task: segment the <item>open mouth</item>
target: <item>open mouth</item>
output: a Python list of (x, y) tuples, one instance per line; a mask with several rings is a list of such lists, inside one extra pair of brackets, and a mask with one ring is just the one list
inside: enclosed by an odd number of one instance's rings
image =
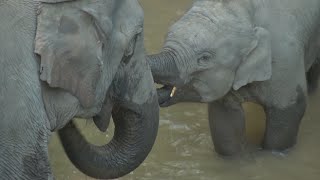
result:
[(157, 89), (159, 105), (162, 107), (166, 107), (170, 105), (174, 104), (174, 100), (176, 96), (175, 97), (177, 90), (178, 89), (174, 86), (166, 85), (162, 87)]

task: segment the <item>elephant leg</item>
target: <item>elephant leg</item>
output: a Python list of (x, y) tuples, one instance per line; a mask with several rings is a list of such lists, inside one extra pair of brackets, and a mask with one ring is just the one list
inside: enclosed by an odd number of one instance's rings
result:
[(266, 115), (266, 127), (263, 144), (263, 148), (271, 150), (282, 151), (292, 147), (296, 144), (297, 136), (301, 120), (304, 115), (306, 109), (307, 85), (305, 67), (304, 47), (295, 39), (288, 36), (281, 40), (275, 40), (274, 44), (275, 48), (273, 48), (273, 65), (272, 76), (270, 80), (259, 83), (259, 87), (256, 87), (257, 93), (264, 108)]
[(305, 111), (306, 107), (306, 96), (302, 89), (298, 87), (296, 101), (292, 104), (284, 108), (281, 108), (273, 106), (265, 107), (265, 110), (267, 118), (266, 130), (264, 139), (263, 148), (266, 149), (277, 150), (282, 151), (292, 147), (296, 144), (296, 141), (298, 133), (300, 123)]
[(229, 156), (238, 154), (244, 150), (246, 142), (245, 135), (245, 119), (244, 112), (242, 108), (241, 103), (235, 102), (223, 102), (219, 101), (210, 103), (208, 108), (209, 122), (211, 133), (212, 138), (214, 145), (215, 151), (220, 154), (225, 156)]

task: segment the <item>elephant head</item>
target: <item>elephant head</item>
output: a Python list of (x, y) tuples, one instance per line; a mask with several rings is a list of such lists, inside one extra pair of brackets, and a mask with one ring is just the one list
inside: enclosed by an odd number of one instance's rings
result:
[[(35, 47), (35, 51), (41, 58), (40, 79), (47, 84), (48, 88), (51, 92), (50, 98), (46, 95), (45, 102), (47, 111), (54, 109), (55, 113), (46, 114), (54, 114), (65, 109), (76, 109), (76, 112), (68, 113), (71, 117), (93, 117), (95, 123), (101, 131), (105, 131), (112, 115), (115, 125), (115, 133), (112, 141), (103, 146), (96, 146), (87, 142), (71, 121), (65, 122), (66, 126), (59, 130), (59, 136), (66, 153), (74, 165), (84, 173), (91, 177), (107, 179), (120, 177), (132, 171), (142, 163), (152, 148), (157, 134), (159, 115), (159, 110), (156, 91), (153, 85), (153, 80), (150, 68), (146, 61), (143, 40), (143, 12), (137, 0), (97, 0), (93, 1), (81, 0), (41, 0), (42, 2), (39, 7), (38, 21)], [(63, 107), (51, 108), (57, 99), (61, 99)], [(55, 118), (64, 118), (64, 115), (52, 115)], [(64, 104), (72, 102), (74, 103), (70, 106)], [(52, 96), (59, 93), (59, 97)]]
[(162, 51), (158, 54), (148, 56), (147, 61), (149, 62), (153, 76), (156, 82), (166, 86), (158, 90), (159, 102), (161, 106), (168, 106), (182, 101), (197, 102), (210, 102), (223, 97), (231, 90), (236, 90), (254, 81), (262, 81), (270, 79), (271, 75), (271, 49), (269, 33), (266, 29), (256, 26), (251, 23), (250, 10), (249, 5), (241, 7), (237, 6), (234, 1), (196, 1), (190, 10), (174, 24), (170, 28)]

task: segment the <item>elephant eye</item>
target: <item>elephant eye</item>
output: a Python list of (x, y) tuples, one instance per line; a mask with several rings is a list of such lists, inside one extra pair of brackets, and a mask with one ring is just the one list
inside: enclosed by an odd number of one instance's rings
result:
[(124, 53), (124, 56), (122, 61), (124, 64), (128, 64), (130, 60), (134, 53), (136, 47), (136, 43), (138, 38), (140, 34), (141, 33), (137, 34), (130, 40), (130, 41), (127, 48)]
[(214, 56), (214, 54), (209, 52), (206, 52), (202, 53), (200, 57), (197, 59), (198, 63), (199, 65), (200, 63), (200, 65), (205, 63), (205, 64), (209, 63), (210, 59), (212, 59)]

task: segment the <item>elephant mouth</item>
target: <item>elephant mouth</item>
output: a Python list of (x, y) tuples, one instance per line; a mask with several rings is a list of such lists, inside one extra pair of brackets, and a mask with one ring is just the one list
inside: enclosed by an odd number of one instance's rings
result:
[(158, 100), (160, 107), (167, 107), (171, 105), (176, 104), (178, 100), (180, 89), (177, 88), (177, 87), (169, 85), (166, 85), (162, 87), (157, 89), (158, 99)]
[(180, 87), (169, 85), (165, 85), (162, 87), (157, 89), (158, 98), (159, 106), (162, 107), (167, 107), (176, 104), (180, 102), (202, 102), (202, 99), (199, 93), (193, 88), (188, 84), (185, 85)]

